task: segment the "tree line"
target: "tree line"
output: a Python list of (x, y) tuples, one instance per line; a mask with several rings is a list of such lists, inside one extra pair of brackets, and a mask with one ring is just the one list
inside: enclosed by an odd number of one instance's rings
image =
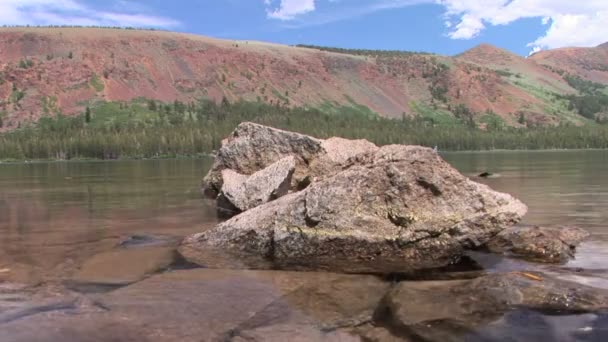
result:
[(165, 30), (153, 27), (144, 27), (122, 26), (114, 26), (92, 25), (9, 25), (5, 24), (0, 27), (5, 28), (92, 28), (105, 29), (128, 30), (133, 30), (156, 31), (165, 31)]
[(319, 50), (324, 51), (347, 54), (361, 56), (389, 57), (396, 57), (416, 55), (433, 55), (432, 53), (424, 52), (405, 51), (399, 50), (384, 50), (362, 49), (350, 49), (346, 48), (330, 47), (313, 45), (301, 44), (297, 44), (296, 47), (306, 48)]
[(394, 144), (414, 144), (432, 147), (436, 146), (441, 150), (545, 149), (588, 148), (608, 148), (608, 125), (591, 125), (583, 127), (568, 125), (552, 127), (481, 129), (467, 123), (466, 115), (462, 124), (440, 125), (420, 117), (413, 118), (389, 119), (362, 114), (359, 108), (344, 106), (336, 108), (330, 112), (314, 108), (297, 107), (289, 108), (257, 102), (240, 101), (232, 103), (225, 99), (219, 103), (207, 100), (188, 103), (179, 102), (165, 103), (149, 100), (141, 100), (129, 103), (104, 102), (85, 110), (81, 116), (67, 117), (59, 114), (41, 118), (37, 124), (25, 125), (15, 131), (0, 134), (0, 160), (61, 159), (82, 159), (151, 158), (204, 155), (218, 149), (222, 140), (241, 122), (249, 121), (324, 138), (336, 136), (367, 139), (379, 145)]

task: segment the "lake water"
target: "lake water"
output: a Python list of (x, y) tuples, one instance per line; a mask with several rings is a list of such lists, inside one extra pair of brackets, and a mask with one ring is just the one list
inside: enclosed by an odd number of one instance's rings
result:
[(595, 150), (585, 151), (575, 150), (568, 151), (493, 152), (467, 153), (449, 153), (443, 156), (464, 174), (473, 177), (484, 171), (496, 174), (500, 177), (475, 180), (489, 185), (496, 190), (510, 193), (528, 205), (529, 210), (522, 223), (541, 225), (572, 225), (582, 227), (592, 234), (591, 238), (579, 248), (576, 259), (566, 266), (600, 269), (608, 269), (608, 150)]
[(13, 271), (10, 280), (28, 283), (67, 277), (85, 260), (98, 253), (109, 250), (122, 240), (134, 234), (163, 234), (184, 236), (216, 224), (215, 212), (211, 202), (202, 200), (198, 185), (213, 160), (172, 160), (8, 164), (0, 164), (0, 269), (7, 268)]
[[(211, 165), (211, 159), (176, 160), (0, 164), (0, 285), (4, 282), (35, 285), (59, 283), (73, 276), (83, 263), (95, 256), (110, 251), (125, 238), (137, 234), (159, 234), (180, 237), (206, 229), (217, 223), (213, 202), (202, 199), (199, 189), (200, 180)], [(575, 260), (566, 265), (606, 271), (608, 258), (608, 151), (558, 151), (552, 152), (515, 152), (447, 153), (443, 156), (463, 173), (500, 191), (509, 192), (529, 205), (529, 212), (523, 223), (550, 225), (576, 225), (591, 231), (592, 237), (580, 249)], [(606, 280), (571, 276), (572, 280), (608, 288)], [(115, 268), (126, 267), (134, 260), (126, 260), (98, 266), (100, 274), (105, 271), (103, 267)], [(480, 179), (475, 175), (487, 171), (496, 175), (492, 178)], [(519, 264), (507, 262), (503, 269), (517, 269)]]
[[(158, 233), (181, 236), (199, 231), (216, 223), (213, 203), (201, 199), (199, 188), (200, 180), (213, 162), (209, 159), (175, 160), (0, 164), (0, 268), (20, 269), (13, 275), (17, 280), (25, 282), (68, 275), (83, 260), (97, 253), (109, 249), (122, 239), (137, 233)], [(578, 225), (590, 231), (594, 236), (582, 247), (574, 264), (587, 267), (606, 268), (608, 257), (608, 225), (608, 151), (552, 151), (548, 152), (508, 152), (448, 153), (443, 156), (463, 173), (472, 177), (484, 171), (498, 174), (498, 178), (476, 179), (500, 191), (508, 192), (524, 201), (530, 207), (524, 223), (555, 225)]]

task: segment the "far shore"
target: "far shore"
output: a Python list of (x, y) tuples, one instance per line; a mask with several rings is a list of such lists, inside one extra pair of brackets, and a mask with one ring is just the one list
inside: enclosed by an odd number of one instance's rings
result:
[[(214, 154), (210, 153), (205, 154), (191, 155), (164, 156), (142, 158), (144, 157), (124, 157), (113, 159), (83, 158), (61, 159), (25, 159), (21, 160), (7, 159), (0, 159), (0, 165), (5, 164), (18, 164), (41, 163), (63, 163), (94, 162), (109, 162), (142, 161), (169, 160), (189, 160), (215, 158)], [(608, 149), (590, 148), (588, 149), (516, 149), (512, 150), (508, 149), (480, 150), (463, 150), (455, 151), (447, 150), (445, 151), (439, 150), (439, 154), (469, 154), (500, 153), (555, 153), (588, 151), (608, 151)]]

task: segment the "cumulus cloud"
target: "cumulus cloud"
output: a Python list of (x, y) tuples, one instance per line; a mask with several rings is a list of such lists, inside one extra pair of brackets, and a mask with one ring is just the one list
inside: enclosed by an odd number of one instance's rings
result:
[[(279, 6), (268, 10), (268, 17), (281, 20), (293, 20), (296, 16), (311, 12), (315, 10), (315, 0), (280, 0)], [(269, 0), (264, 0), (265, 4), (270, 7), (273, 7), (273, 2)]]
[(0, 0), (0, 23), (6, 25), (72, 25), (95, 26), (119, 26), (152, 27), (169, 28), (181, 25), (178, 21), (166, 17), (143, 14), (130, 11), (125, 8), (121, 11), (120, 1), (116, 1), (113, 10), (109, 11), (94, 9), (77, 0)]
[(567, 46), (595, 46), (608, 40), (608, 0), (586, 0), (582, 1), (560, 0), (437, 0), (437, 3), (445, 7), (445, 13), (447, 20), (453, 23), (448, 34), (452, 39), (470, 39), (476, 37), (489, 25), (507, 25), (519, 19), (528, 18), (539, 18), (543, 25), (548, 25), (547, 33), (527, 45), (535, 52), (547, 48), (557, 48)]

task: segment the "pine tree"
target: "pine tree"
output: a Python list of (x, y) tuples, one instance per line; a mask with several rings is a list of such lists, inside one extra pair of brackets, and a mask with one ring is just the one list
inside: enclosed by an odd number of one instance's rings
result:
[(518, 123), (522, 125), (524, 125), (526, 123), (525, 114), (522, 112), (521, 111), (518, 119)]
[(157, 109), (156, 101), (154, 100), (149, 100), (148, 103), (148, 109), (151, 111), (156, 111)]
[(223, 96), (221, 103), (221, 107), (226, 108), (228, 108), (230, 105), (230, 103), (226, 96)]
[(85, 112), (85, 121), (86, 123), (90, 123), (91, 119), (91, 111), (89, 107), (87, 105)]

